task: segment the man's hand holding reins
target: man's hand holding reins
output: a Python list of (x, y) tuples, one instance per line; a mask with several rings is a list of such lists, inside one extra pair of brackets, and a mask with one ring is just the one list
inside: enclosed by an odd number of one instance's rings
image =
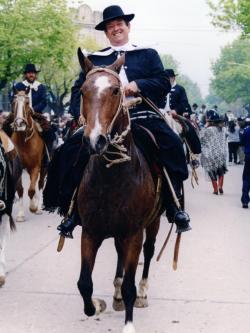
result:
[(126, 98), (128, 96), (135, 96), (139, 91), (139, 89), (135, 81), (133, 81), (124, 86), (124, 90)]

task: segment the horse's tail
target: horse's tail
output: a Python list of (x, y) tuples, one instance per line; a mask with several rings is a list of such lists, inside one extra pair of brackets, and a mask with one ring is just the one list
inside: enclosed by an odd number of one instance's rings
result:
[(9, 215), (9, 217), (10, 227), (11, 231), (15, 231), (16, 229), (15, 221), (14, 220), (12, 216), (13, 215)]

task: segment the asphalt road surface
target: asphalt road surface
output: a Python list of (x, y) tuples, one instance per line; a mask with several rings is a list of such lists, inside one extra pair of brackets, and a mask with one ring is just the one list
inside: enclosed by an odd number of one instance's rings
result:
[[(181, 244), (177, 271), (172, 270), (172, 260), (175, 237), (173, 233), (170, 242), (159, 263), (153, 258), (150, 274), (149, 287), (149, 307), (145, 309), (135, 309), (134, 318), (136, 333), (246, 333), (250, 331), (250, 209), (243, 209), (240, 202), (242, 166), (229, 166), (224, 185), (225, 195), (213, 196), (210, 183), (206, 181), (202, 170), (199, 170), (200, 185), (193, 190), (188, 179), (186, 183), (186, 202), (187, 210), (191, 216), (193, 230), (183, 235)], [(107, 303), (106, 313), (88, 319), (83, 312), (83, 303), (76, 285), (80, 270), (80, 227), (75, 231), (75, 240), (67, 240), (64, 249), (60, 254), (56, 252), (58, 238), (56, 227), (61, 219), (54, 214), (32, 215), (28, 210), (28, 206), (26, 201), (27, 221), (17, 225), (17, 231), (12, 233), (7, 250), (7, 265), (8, 273), (5, 284), (0, 290), (0, 333), (96, 333), (109, 332), (114, 333), (122, 331), (124, 320), (124, 312), (114, 312), (112, 308), (113, 284), (116, 261), (116, 256), (112, 239), (105, 240), (98, 253), (93, 277), (94, 283), (94, 295), (104, 299)], [(163, 217), (156, 245), (157, 255), (168, 231), (169, 225)], [(137, 282), (141, 277), (142, 267), (140, 263), (137, 274)]]

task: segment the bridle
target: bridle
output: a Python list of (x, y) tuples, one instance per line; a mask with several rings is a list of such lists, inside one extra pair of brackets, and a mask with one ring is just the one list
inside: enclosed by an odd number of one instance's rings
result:
[[(107, 143), (101, 155), (107, 162), (106, 167), (108, 168), (115, 164), (118, 164), (132, 160), (128, 153), (128, 149), (123, 145), (124, 141), (131, 129), (131, 123), (128, 108), (125, 101), (125, 95), (122, 86), (120, 78), (118, 74), (112, 70), (104, 67), (100, 67), (90, 70), (86, 76), (86, 80), (92, 75), (99, 72), (105, 72), (110, 74), (116, 77), (118, 81), (119, 85), (120, 97), (119, 104), (115, 114), (108, 128), (106, 133)], [(116, 120), (121, 113), (123, 113), (127, 117), (128, 123), (127, 127), (120, 133), (116, 132), (112, 138), (112, 133), (114, 126)], [(112, 147), (115, 148), (115, 151), (111, 151), (108, 149)]]
[(26, 142), (33, 137), (34, 133), (34, 121), (31, 116), (31, 127), (29, 124), (28, 117), (28, 113), (29, 111), (32, 115), (34, 113), (33, 109), (29, 106), (28, 105), (29, 110), (27, 111), (26, 112), (25, 103), (23, 106), (23, 116), (21, 116), (17, 117), (17, 111), (18, 103), (26, 101), (24, 100), (29, 98), (28, 95), (24, 94), (18, 94), (18, 93), (14, 95), (13, 104), (14, 121), (13, 123), (14, 131), (17, 131), (18, 127), (18, 121), (21, 120), (25, 125), (25, 142)]

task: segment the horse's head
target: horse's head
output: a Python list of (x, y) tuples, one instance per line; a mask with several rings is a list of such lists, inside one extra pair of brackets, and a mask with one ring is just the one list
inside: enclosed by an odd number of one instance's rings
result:
[(30, 128), (32, 120), (31, 118), (32, 110), (29, 104), (29, 92), (30, 88), (28, 88), (24, 91), (18, 91), (14, 88), (14, 97), (12, 105), (12, 110), (14, 114), (14, 131), (26, 131), (29, 126)]
[(86, 126), (84, 132), (85, 138), (93, 152), (99, 154), (103, 153), (109, 142), (109, 136), (114, 126), (114, 122), (121, 113), (122, 109), (123, 97), (121, 82), (118, 74), (124, 62), (124, 56), (122, 56), (111, 65), (106, 67), (95, 67), (88, 58), (85, 57), (79, 47), (78, 54), (79, 62), (83, 71), (86, 75), (86, 80), (81, 88), (81, 114), (84, 118)]

